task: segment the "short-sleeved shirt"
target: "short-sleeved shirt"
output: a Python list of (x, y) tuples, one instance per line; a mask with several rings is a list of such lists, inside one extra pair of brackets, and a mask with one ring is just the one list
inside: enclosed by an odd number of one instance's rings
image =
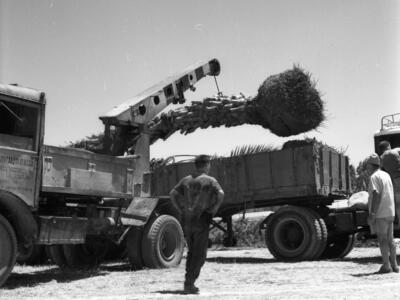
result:
[(395, 149), (388, 150), (383, 153), (381, 157), (381, 165), (384, 170), (389, 173), (392, 178), (400, 178), (400, 148), (393, 148)]
[(204, 174), (195, 177), (191, 175), (184, 177), (174, 188), (177, 192), (183, 196), (183, 203), (178, 203), (185, 215), (199, 216), (205, 211), (212, 207), (216, 203), (219, 190), (222, 190), (221, 187), (215, 178)]
[(370, 213), (371, 211), (371, 207), (373, 191), (376, 191), (378, 195), (378, 199), (379, 203), (378, 209), (376, 213), (376, 218), (394, 217), (395, 213), (395, 209), (393, 189), (392, 182), (389, 174), (381, 170), (377, 170), (371, 175), (369, 185), (369, 202), (368, 200), (369, 208)]

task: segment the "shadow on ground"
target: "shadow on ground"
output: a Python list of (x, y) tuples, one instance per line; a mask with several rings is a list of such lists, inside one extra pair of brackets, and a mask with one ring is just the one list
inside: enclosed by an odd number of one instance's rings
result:
[(206, 259), (207, 262), (226, 263), (274, 263), (278, 262), (276, 259), (272, 258), (265, 258), (245, 257), (212, 257)]
[[(354, 257), (356, 258), (349, 257), (338, 259), (338, 261), (351, 262), (357, 263), (360, 264), (368, 264), (375, 263), (379, 264), (383, 261), (382, 260), (381, 256), (372, 256), (370, 257)], [(396, 257), (399, 259), (399, 256)]]
[(10, 290), (22, 287), (33, 287), (40, 284), (47, 283), (53, 280), (60, 283), (69, 282), (86, 278), (106, 275), (109, 272), (102, 271), (101, 269), (91, 270), (62, 270), (56, 267), (48, 269), (29, 273), (19, 273), (13, 272), (6, 282), (1, 288)]
[(182, 290), (168, 290), (164, 291), (157, 291), (153, 293), (164, 294), (179, 295), (186, 295), (186, 293)]

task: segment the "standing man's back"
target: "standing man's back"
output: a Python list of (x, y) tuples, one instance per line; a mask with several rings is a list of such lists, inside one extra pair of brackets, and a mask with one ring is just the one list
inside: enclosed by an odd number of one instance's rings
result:
[(379, 143), (379, 148), (381, 156), (381, 166), (382, 170), (386, 171), (390, 175), (393, 185), (394, 198), (395, 202), (396, 210), (396, 217), (397, 229), (400, 225), (399, 219), (400, 217), (400, 148), (396, 148), (392, 149), (390, 143), (387, 141), (383, 141)]
[(223, 200), (224, 193), (221, 187), (215, 178), (207, 175), (210, 169), (210, 158), (205, 155), (200, 155), (195, 158), (196, 173), (185, 177), (171, 190), (170, 195), (172, 202), (181, 214), (182, 218), (182, 223), (188, 248), (184, 289), (185, 293), (198, 293), (199, 289), (194, 284), (206, 259), (208, 243), (209, 225), (212, 218), (217, 212)]

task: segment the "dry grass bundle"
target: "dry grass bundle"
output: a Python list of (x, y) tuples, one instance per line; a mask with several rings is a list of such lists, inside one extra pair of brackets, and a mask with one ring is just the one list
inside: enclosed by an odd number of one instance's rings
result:
[(268, 77), (260, 87), (257, 96), (253, 98), (246, 97), (242, 95), (229, 97), (225, 96), (219, 96), (215, 98), (207, 98), (202, 101), (193, 101), (190, 106), (186, 106), (162, 115), (154, 119), (150, 125), (152, 132), (152, 142), (160, 138), (165, 139), (178, 130), (184, 134), (190, 133), (199, 128), (203, 128), (224, 126), (229, 127), (247, 124), (260, 125), (275, 134), (284, 137), (294, 135), (317, 128), (324, 119), (323, 103), (313, 81), (312, 81), (309, 73), (304, 72), (301, 68), (294, 65), (293, 69)]
[(257, 96), (254, 100), (256, 108), (256, 117), (253, 122), (271, 130), (275, 134), (279, 136), (290, 136), (309, 131), (319, 126), (324, 119), (324, 112), (323, 103), (318, 92), (315, 87), (315, 82), (312, 81), (309, 73), (305, 72), (296, 65), (293, 69), (268, 77), (259, 88)]
[(67, 147), (84, 149), (95, 153), (101, 153), (103, 152), (104, 138), (104, 134), (100, 133), (101, 134), (94, 134), (78, 141), (68, 143)]
[(235, 157), (240, 156), (253, 154), (263, 152), (269, 152), (273, 151), (278, 150), (276, 147), (268, 145), (246, 145), (242, 146), (239, 146), (232, 150), (230, 154), (231, 157)]

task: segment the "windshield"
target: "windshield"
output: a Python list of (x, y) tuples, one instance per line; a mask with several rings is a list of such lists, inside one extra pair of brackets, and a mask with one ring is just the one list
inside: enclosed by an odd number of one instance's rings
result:
[(38, 107), (26, 103), (21, 104), (7, 101), (0, 99), (0, 146), (4, 146), (18, 148), (28, 150), (35, 150), (37, 144), (38, 120), (38, 114), (39, 112)]

